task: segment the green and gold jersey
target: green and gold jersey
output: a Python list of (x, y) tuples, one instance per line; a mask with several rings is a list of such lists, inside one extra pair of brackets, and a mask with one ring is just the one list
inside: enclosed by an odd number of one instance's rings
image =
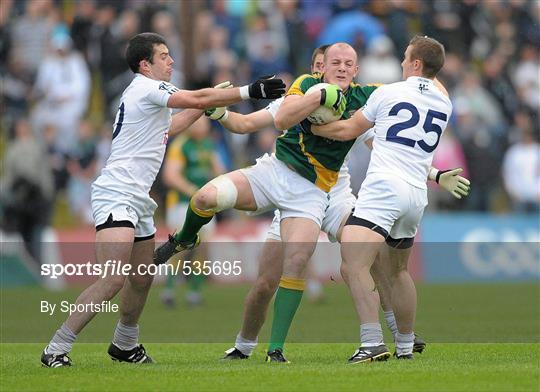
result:
[[(282, 161), (299, 174), (313, 183), (325, 192), (329, 192), (332, 187), (337, 182), (338, 174), (347, 154), (355, 141), (335, 141), (319, 136), (302, 132), (301, 126), (297, 124), (289, 129), (276, 140), (276, 157)], [(347, 100), (346, 110), (341, 119), (349, 119), (355, 111), (362, 108), (371, 94), (379, 85), (373, 85), (361, 86), (353, 82), (344, 94)], [(307, 90), (314, 85), (323, 82), (323, 75), (315, 73), (300, 76), (291, 86), (286, 95), (304, 95)]]
[[(200, 188), (214, 177), (213, 166), (213, 157), (215, 153), (215, 148), (213, 142), (209, 139), (195, 140), (187, 136), (182, 135), (174, 139), (167, 151), (166, 160), (175, 161), (181, 163), (182, 167), (181, 175), (194, 185)], [(166, 203), (167, 209), (181, 201), (189, 202), (188, 196), (176, 190), (172, 189), (168, 191), (166, 198)]]

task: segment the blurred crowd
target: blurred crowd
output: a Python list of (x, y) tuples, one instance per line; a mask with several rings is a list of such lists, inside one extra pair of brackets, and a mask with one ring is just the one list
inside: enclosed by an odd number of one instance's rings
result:
[[(175, 60), (174, 84), (189, 89), (211, 86), (227, 79), (240, 86), (264, 74), (279, 74), (289, 85), (297, 75), (308, 72), (312, 50), (319, 45), (342, 41), (352, 44), (359, 53), (359, 83), (389, 83), (401, 80), (400, 62), (409, 39), (419, 32), (441, 40), (447, 51), (446, 63), (440, 77), (450, 93), (454, 108), (453, 116), (436, 153), (434, 165), (440, 168), (463, 167), (472, 184), (472, 192), (465, 202), (457, 202), (434, 185), (432, 191), (431, 208), (498, 212), (505, 211), (531, 212), (540, 210), (540, 146), (538, 142), (540, 97), (540, 2), (530, 0), (223, 0), (161, 1), (127, 0), (1, 0), (0, 5), (0, 34), (1, 118), (3, 161), (1, 206), (5, 225), (24, 226), (27, 219), (48, 225), (59, 197), (67, 201), (73, 214), (82, 223), (91, 224), (90, 185), (107, 159), (118, 98), (133, 76), (123, 58), (127, 40), (138, 32), (153, 31), (163, 35)], [(248, 165), (259, 155), (272, 150), (277, 131), (270, 128), (249, 136), (229, 134), (214, 122), (211, 137), (223, 166), (228, 170)], [(361, 146), (356, 146), (350, 159), (356, 188), (360, 185), (370, 154)], [(232, 109), (246, 113), (261, 108), (266, 104), (245, 102)], [(160, 178), (155, 188), (157, 199), (163, 200), (167, 189)]]

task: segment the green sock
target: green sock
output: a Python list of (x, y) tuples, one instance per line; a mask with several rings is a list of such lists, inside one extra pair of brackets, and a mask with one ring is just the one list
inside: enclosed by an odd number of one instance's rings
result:
[[(303, 287), (289, 288), (283, 287), (283, 278), (277, 291), (274, 303), (274, 311), (271, 334), (270, 343), (268, 350), (269, 352), (278, 349), (283, 350), (284, 344), (291, 324), (302, 297), (303, 293)], [(296, 281), (303, 282), (303, 280), (297, 279), (293, 279)], [(293, 280), (289, 278), (288, 280)]]
[(179, 242), (186, 242), (193, 241), (201, 228), (203, 226), (212, 220), (215, 213), (196, 209), (192, 204), (192, 202), (190, 202), (186, 215), (182, 229), (177, 233), (175, 235), (175, 240)]
[(189, 291), (194, 292), (200, 292), (206, 277), (202, 274), (194, 275), (196, 274), (191, 274), (188, 281)]
[(175, 280), (176, 276), (171, 274), (170, 276), (168, 273), (166, 281), (166, 286), (165, 284), (166, 289), (173, 290), (175, 285)]

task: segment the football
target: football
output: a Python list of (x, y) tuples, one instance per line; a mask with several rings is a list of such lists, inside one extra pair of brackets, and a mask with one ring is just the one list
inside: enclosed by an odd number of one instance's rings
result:
[[(310, 114), (307, 118), (312, 124), (320, 125), (329, 123), (340, 119), (340, 116), (337, 116), (332, 109), (326, 107), (321, 105)], [(330, 85), (327, 83), (319, 83), (309, 88), (304, 95), (308, 95), (324, 88)]]

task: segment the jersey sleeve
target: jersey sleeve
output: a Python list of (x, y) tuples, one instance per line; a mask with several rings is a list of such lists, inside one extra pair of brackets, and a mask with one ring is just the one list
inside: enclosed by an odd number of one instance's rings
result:
[(299, 95), (303, 96), (308, 89), (319, 82), (313, 75), (309, 74), (304, 74), (297, 78), (293, 83), (286, 94), (286, 96), (293, 95)]
[(272, 116), (275, 119), (277, 113), (284, 99), (284, 97), (282, 97), (273, 101), (265, 108)]
[(377, 111), (382, 98), (384, 88), (379, 88), (372, 92), (362, 110), (364, 117), (369, 121), (374, 123), (376, 119)]
[(168, 100), (171, 95), (179, 90), (178, 88), (170, 83), (161, 81), (163, 82), (152, 83), (149, 87), (148, 95), (148, 99), (150, 102), (159, 106), (167, 107)]

